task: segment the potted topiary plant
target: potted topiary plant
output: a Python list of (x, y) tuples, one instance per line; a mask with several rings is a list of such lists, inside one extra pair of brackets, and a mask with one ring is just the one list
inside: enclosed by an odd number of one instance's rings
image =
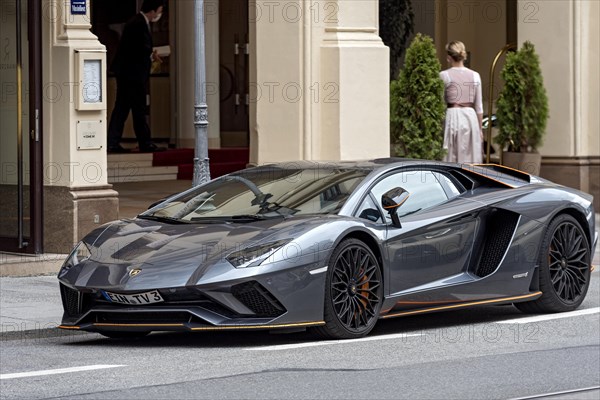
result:
[(406, 52), (404, 67), (400, 72), (399, 79), (391, 82), (390, 104), (391, 108), (391, 132), (393, 147), (392, 153), (397, 156), (435, 160), (441, 160), (445, 153), (443, 146), (443, 122), (445, 117), (444, 84), (439, 76), (440, 66), (432, 39), (425, 35), (417, 34)]
[(502, 164), (539, 176), (541, 161), (541, 156), (536, 150), (542, 143), (548, 117), (548, 101), (539, 62), (539, 58), (532, 43), (527, 40), (520, 50), (508, 54), (501, 76), (504, 81), (504, 86), (499, 96), (497, 106), (497, 114), (499, 133), (495, 140), (502, 147)]

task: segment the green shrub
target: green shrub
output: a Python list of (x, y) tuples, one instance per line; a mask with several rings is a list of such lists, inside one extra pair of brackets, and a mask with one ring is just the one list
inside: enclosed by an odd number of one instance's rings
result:
[(391, 135), (395, 156), (436, 160), (441, 160), (445, 153), (443, 146), (443, 124), (446, 106), (444, 100), (444, 84), (439, 76), (440, 66), (432, 38), (418, 33), (407, 50), (404, 66), (399, 75), (399, 79), (391, 82), (391, 92), (390, 96), (391, 110)]
[(548, 101), (543, 82), (543, 78), (540, 67), (539, 58), (535, 51), (534, 45), (527, 40), (521, 49), (507, 55), (505, 64), (501, 72), (501, 76), (504, 81), (504, 86), (499, 96), (497, 106), (497, 117), (499, 129), (499, 133), (495, 140), (499, 144), (512, 152), (524, 152), (535, 151), (537, 147), (541, 145), (548, 118)]

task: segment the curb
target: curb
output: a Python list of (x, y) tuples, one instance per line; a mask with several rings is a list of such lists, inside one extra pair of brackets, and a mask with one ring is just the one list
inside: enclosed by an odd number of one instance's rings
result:
[(68, 336), (80, 338), (89, 335), (98, 336), (98, 334), (91, 332), (71, 330), (64, 330), (56, 327), (48, 328), (37, 328), (25, 330), (13, 331), (4, 331), (4, 326), (3, 329), (0, 333), (0, 342), (4, 341), (23, 340), (41, 340), (51, 338), (63, 337)]
[(0, 254), (0, 277), (24, 277), (46, 275), (57, 274), (68, 255), (50, 254), (43, 254), (34, 256), (28, 255)]

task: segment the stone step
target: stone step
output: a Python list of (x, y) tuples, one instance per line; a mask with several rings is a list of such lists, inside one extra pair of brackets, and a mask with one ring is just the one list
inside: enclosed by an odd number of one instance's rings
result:
[(145, 166), (138, 166), (134, 164), (116, 168), (108, 168), (108, 182), (111, 183), (132, 182), (153, 181), (177, 180), (178, 167), (176, 166), (157, 167)]
[(108, 154), (107, 157), (108, 168), (140, 167), (151, 167), (153, 164), (153, 157), (152, 153), (126, 153), (124, 154)]

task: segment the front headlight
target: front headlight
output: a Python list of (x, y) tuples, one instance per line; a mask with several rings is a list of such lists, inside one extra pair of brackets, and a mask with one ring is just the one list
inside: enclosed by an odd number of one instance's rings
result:
[(245, 248), (241, 250), (232, 253), (226, 257), (227, 261), (231, 263), (234, 267), (239, 268), (254, 267), (259, 265), (276, 251), (292, 240), (290, 239), (286, 240), (282, 240)]
[(64, 263), (59, 274), (59, 277), (62, 277), (68, 270), (89, 259), (91, 255), (89, 247), (82, 241), (78, 243)]

